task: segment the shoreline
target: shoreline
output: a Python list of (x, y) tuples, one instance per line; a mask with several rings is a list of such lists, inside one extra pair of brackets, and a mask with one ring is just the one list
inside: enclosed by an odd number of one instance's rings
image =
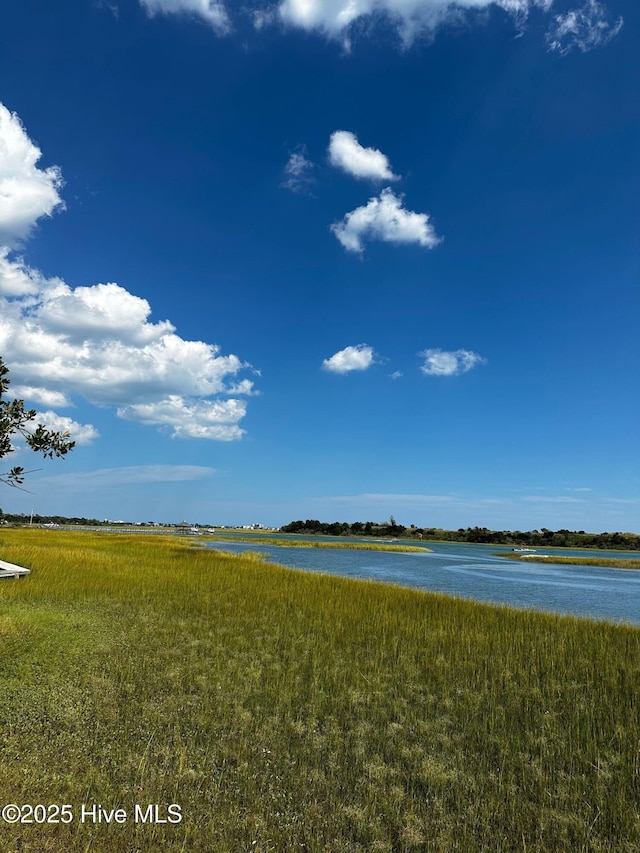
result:
[(404, 553), (432, 553), (431, 549), (419, 546), (374, 542), (370, 543), (350, 542), (311, 542), (307, 540), (294, 541), (270, 537), (250, 536), (227, 536), (223, 534), (206, 537), (208, 541), (252, 543), (282, 547), (314, 548), (344, 550), (365, 550)]
[(494, 556), (514, 561), (538, 562), (545, 563), (550, 561), (554, 564), (565, 565), (581, 565), (605, 568), (619, 568), (625, 570), (636, 570), (640, 569), (640, 558), (636, 559), (631, 558), (627, 559), (614, 558), (578, 557), (559, 556), (547, 554), (529, 554), (495, 553)]

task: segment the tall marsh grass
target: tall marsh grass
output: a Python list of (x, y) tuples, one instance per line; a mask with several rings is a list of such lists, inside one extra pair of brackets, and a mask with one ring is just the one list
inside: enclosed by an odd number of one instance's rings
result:
[(626, 558), (581, 557), (555, 555), (523, 555), (515, 553), (506, 553), (502, 552), (494, 555), (513, 560), (520, 560), (524, 562), (541, 562), (555, 564), (562, 564), (583, 565), (610, 568), (635, 569), (640, 568), (640, 559)]
[(250, 555), (230, 556), (173, 538), (19, 530), (0, 533), (1, 558), (33, 569), (28, 579), (0, 581), (1, 799), (15, 803), (94, 803), (133, 810), (133, 803), (181, 804), (184, 820), (179, 824), (0, 825), (0, 853), (64, 851), (119, 853), (168, 850), (213, 853), (301, 851), (339, 853), (578, 851), (636, 853), (640, 848), (640, 629), (498, 608), (397, 587), (287, 570)]
[(310, 548), (379, 551), (410, 553), (418, 553), (431, 552), (430, 548), (411, 545), (361, 542), (354, 542), (316, 541), (275, 538), (256, 535), (240, 536), (227, 536), (223, 535), (213, 537), (212, 541), (252, 542), (250, 543), (273, 545), (280, 547)]

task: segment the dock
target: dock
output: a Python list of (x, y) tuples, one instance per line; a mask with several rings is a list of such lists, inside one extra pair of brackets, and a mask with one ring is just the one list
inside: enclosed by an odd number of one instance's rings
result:
[(18, 578), (30, 574), (30, 569), (24, 568), (8, 562), (0, 560), (0, 579), (5, 578)]

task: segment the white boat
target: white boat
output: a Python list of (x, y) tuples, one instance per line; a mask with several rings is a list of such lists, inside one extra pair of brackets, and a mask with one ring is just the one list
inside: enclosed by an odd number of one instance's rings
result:
[(535, 553), (537, 549), (522, 547), (524, 548), (513, 548), (512, 551), (515, 552), (521, 553), (526, 552)]

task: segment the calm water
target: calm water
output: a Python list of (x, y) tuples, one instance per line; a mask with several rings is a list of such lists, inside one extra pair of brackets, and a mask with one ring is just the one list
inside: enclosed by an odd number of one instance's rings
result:
[[(423, 554), (285, 547), (222, 541), (211, 546), (232, 552), (257, 551), (264, 553), (271, 561), (290, 567), (345, 576), (393, 583), (483, 601), (640, 625), (640, 570), (627, 570), (547, 563), (511, 562), (492, 555), (498, 552), (512, 550), (498, 546), (461, 545), (456, 543), (428, 544), (432, 551)], [(615, 552), (584, 552), (563, 550), (561, 554), (626, 558), (640, 555)], [(553, 549), (538, 549), (537, 554), (553, 554)]]

